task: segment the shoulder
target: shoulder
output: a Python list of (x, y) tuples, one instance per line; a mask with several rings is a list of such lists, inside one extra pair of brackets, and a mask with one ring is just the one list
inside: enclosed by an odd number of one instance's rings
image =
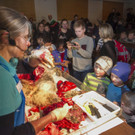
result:
[(1, 84), (5, 83), (3, 84), (10, 82), (10, 83), (15, 82), (12, 76), (7, 70), (0, 66), (0, 84)]
[(59, 53), (56, 49), (52, 51), (52, 55), (58, 54)]
[(126, 86), (128, 85), (123, 85), (125, 86), (121, 87), (122, 93), (130, 91), (130, 89)]
[(92, 41), (94, 40), (89, 36), (85, 35), (84, 39)]
[(95, 73), (87, 73), (86, 77), (89, 79), (93, 78), (97, 78), (96, 77)]
[(104, 77), (103, 80), (104, 81), (109, 83), (109, 85), (111, 81), (108, 77)]
[(76, 42), (79, 41), (78, 38), (76, 38), (72, 40), (72, 42)]
[(114, 88), (115, 86), (114, 87), (113, 83), (110, 83), (108, 87), (110, 88)]

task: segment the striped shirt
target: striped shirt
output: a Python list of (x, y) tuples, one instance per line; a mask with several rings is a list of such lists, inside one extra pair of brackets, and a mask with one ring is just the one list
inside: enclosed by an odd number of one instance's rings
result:
[(110, 79), (108, 77), (104, 77), (100, 78), (100, 79), (96, 77), (95, 73), (88, 73), (85, 78), (81, 87), (82, 89), (88, 91), (88, 90), (92, 90), (96, 91), (101, 94), (105, 94), (108, 88), (108, 86), (110, 83)]

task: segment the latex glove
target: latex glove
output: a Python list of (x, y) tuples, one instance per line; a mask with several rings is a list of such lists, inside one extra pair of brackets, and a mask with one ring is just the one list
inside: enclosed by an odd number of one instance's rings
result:
[(72, 106), (68, 106), (67, 102), (62, 108), (58, 108), (52, 111), (51, 114), (54, 119), (54, 115), (56, 117), (56, 121), (59, 121), (63, 119), (67, 114), (70, 108), (72, 108)]

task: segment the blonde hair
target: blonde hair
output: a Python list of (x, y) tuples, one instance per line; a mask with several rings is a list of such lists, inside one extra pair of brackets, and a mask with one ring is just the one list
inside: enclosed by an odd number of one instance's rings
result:
[(108, 39), (113, 39), (114, 35), (113, 29), (111, 25), (106, 23), (99, 26), (99, 28), (100, 38), (105, 39), (110, 38)]
[(3, 30), (9, 32), (10, 38), (14, 39), (19, 36), (20, 36), (20, 34), (24, 33), (24, 32), (27, 28), (29, 32), (29, 36), (30, 36), (32, 32), (31, 28), (31, 24), (25, 16), (14, 10), (9, 8), (0, 6), (0, 32), (1, 34)]
[(74, 25), (74, 29), (80, 27), (82, 27), (84, 29), (85, 28), (85, 24), (83, 20), (79, 20), (75, 22)]

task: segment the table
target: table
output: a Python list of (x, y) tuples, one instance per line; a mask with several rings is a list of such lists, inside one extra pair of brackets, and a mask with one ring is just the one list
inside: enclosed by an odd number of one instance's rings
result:
[(134, 129), (130, 126), (124, 122), (122, 123), (121, 124), (106, 131), (100, 134), (101, 135), (135, 135), (135, 129)]

